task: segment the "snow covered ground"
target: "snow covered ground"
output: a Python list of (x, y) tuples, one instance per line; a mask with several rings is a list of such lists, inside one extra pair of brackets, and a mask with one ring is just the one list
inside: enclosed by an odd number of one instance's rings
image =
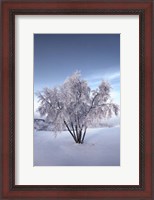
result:
[(34, 166), (120, 166), (120, 128), (118, 125), (117, 127), (105, 128), (92, 128), (88, 129), (85, 139), (84, 144), (76, 144), (73, 140), (70, 134), (66, 130), (56, 135), (53, 132), (45, 131), (38, 131), (34, 132)]

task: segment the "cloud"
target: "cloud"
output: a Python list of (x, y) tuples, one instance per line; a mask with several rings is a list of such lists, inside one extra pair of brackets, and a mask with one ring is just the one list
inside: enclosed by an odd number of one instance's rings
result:
[(98, 87), (98, 86), (101, 82), (102, 80), (106, 80), (110, 82), (112, 84), (116, 83), (117, 81), (119, 84), (120, 80), (120, 73), (118, 72), (114, 72), (116, 73), (104, 74), (102, 73), (90, 75), (86, 77), (85, 78), (89, 84), (93, 89), (97, 87)]
[(116, 80), (114, 79), (119, 79), (120, 77), (120, 73), (118, 72), (116, 73), (107, 75), (106, 78), (111, 81)]

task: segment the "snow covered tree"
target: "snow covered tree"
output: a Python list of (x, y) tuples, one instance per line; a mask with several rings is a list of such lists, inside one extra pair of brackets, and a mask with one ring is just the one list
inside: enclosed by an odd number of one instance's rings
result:
[(68, 77), (61, 86), (50, 89), (51, 88), (44, 88), (43, 91), (37, 93), (37, 96), (40, 103), (38, 110), (41, 116), (45, 116), (47, 121), (53, 125), (54, 131), (61, 131), (67, 129), (70, 134), (73, 138), (76, 143), (83, 143), (85, 138), (86, 132), (88, 126), (92, 126), (96, 121), (100, 121), (103, 118), (110, 118), (113, 114), (117, 115), (119, 111), (119, 106), (112, 102), (110, 94), (111, 88), (110, 84), (104, 80), (97, 89), (91, 90), (86, 81), (81, 78), (80, 72), (75, 72), (72, 76)]

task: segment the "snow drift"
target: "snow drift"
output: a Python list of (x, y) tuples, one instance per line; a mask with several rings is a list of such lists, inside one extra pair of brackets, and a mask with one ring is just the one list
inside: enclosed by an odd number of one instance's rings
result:
[(105, 128), (88, 128), (84, 144), (78, 144), (74, 142), (67, 131), (63, 131), (59, 134), (55, 135), (55, 133), (50, 131), (34, 131), (34, 166), (120, 166), (120, 128), (118, 125), (117, 127)]

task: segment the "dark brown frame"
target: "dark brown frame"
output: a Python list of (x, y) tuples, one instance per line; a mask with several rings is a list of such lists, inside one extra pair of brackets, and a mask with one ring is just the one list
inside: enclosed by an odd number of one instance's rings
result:
[[(148, 199), (154, 198), (152, 191), (152, 186), (154, 187), (152, 183), (152, 72), (153, 74), (152, 65), (152, 8), (153, 4), (152, 1), (129, 1), (125, 2), (121, 0), (119, 1), (100, 1), (96, 2), (93, 0), (88, 2), (86, 1), (68, 2), (50, 1), (46, 2), (34, 1), (25, 2), (21, 0), (17, 1), (7, 0), (9, 1), (2, 1), (2, 71), (2, 83), (1, 87), (2, 91), (2, 102), (1, 106), (2, 112), (2, 187), (2, 198), (32, 198), (36, 197), (42, 199), (48, 197), (53, 199), (62, 198), (81, 199), (112, 198)], [(104, 186), (87, 186), (83, 185), (77, 186), (73, 185), (67, 186), (52, 186), (48, 185), (44, 186), (36, 186), (24, 185), (16, 186), (15, 183), (15, 15), (20, 15), (18, 14), (25, 15), (32, 14), (36, 15), (61, 14), (67, 14), (71, 15), (75, 14), (82, 15), (92, 14), (99, 15), (104, 14), (111, 15), (139, 15), (140, 19), (140, 54), (139, 58), (140, 64), (140, 103), (139, 107), (140, 111), (139, 116), (140, 114), (140, 151), (139, 155), (140, 159), (140, 171), (139, 176), (140, 180), (139, 185), (129, 185), (125, 186), (121, 185)]]

